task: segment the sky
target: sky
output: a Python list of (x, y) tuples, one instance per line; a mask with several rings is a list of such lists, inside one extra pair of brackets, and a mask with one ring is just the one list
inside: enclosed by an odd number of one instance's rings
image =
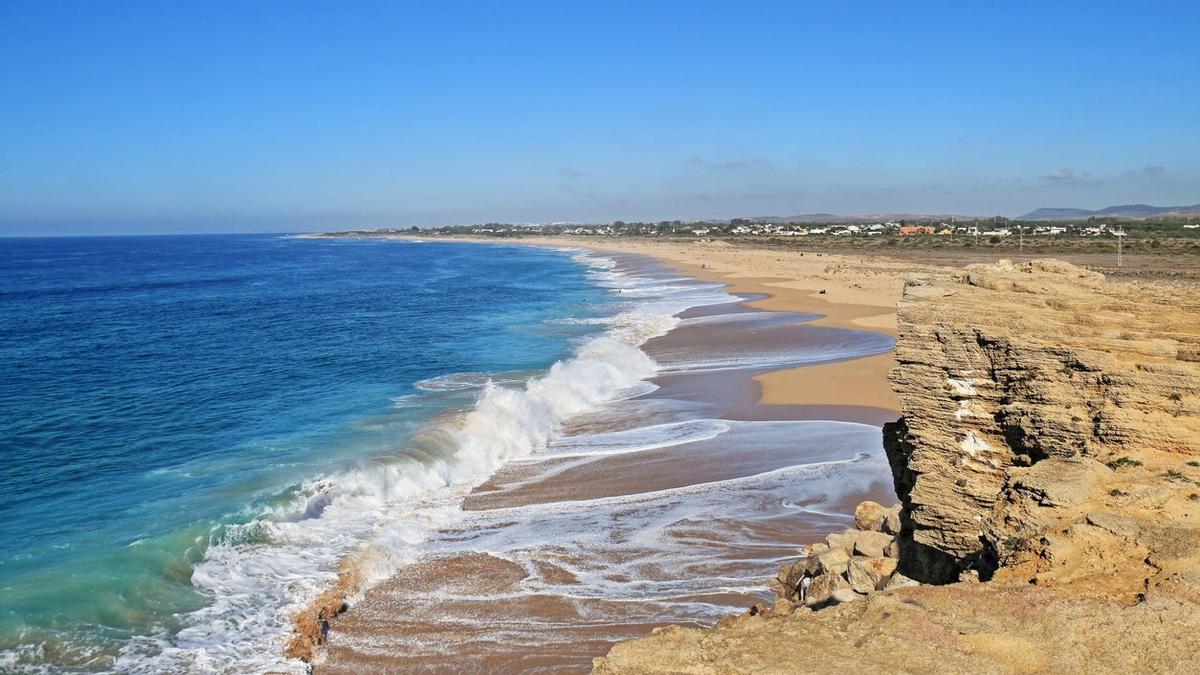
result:
[(6, 0), (0, 4), (0, 235), (287, 231), (489, 222), (580, 222), (899, 212), (1014, 216), (1039, 207), (1097, 208), (1120, 203), (1195, 204), (1200, 196), (1200, 2), (851, 2), (654, 2), (451, 2), (167, 2)]

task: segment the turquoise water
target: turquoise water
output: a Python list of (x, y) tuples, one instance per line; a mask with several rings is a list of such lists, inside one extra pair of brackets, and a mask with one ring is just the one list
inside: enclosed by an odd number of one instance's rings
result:
[[(338, 555), (378, 530), (371, 522), (422, 490), (478, 480), (436, 439), (413, 436), (442, 416), (475, 404), (488, 377), (521, 382), (569, 356), (603, 327), (590, 319), (613, 313), (614, 300), (569, 253), (523, 247), (342, 240), (301, 240), (275, 236), (0, 239), (0, 507), (0, 669), (210, 670), (275, 645), (291, 608), (327, 581)], [(499, 448), (458, 438), (483, 468), (544, 431), (517, 429), (518, 440)], [(416, 465), (440, 467), (435, 476), (399, 470)], [(496, 406), (534, 405), (496, 395)]]

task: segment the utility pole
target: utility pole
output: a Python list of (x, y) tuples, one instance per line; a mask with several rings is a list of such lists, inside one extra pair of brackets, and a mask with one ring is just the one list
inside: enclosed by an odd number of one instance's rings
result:
[(1119, 231), (1115, 232), (1118, 240), (1117, 255), (1117, 265), (1119, 268), (1122, 264), (1122, 242), (1125, 235), (1123, 227)]
[(1019, 224), (1019, 253), (1023, 255), (1023, 224)]

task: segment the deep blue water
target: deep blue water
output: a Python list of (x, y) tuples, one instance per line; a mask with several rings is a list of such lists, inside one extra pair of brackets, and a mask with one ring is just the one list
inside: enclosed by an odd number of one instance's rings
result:
[(178, 628), (190, 613), (213, 600), (190, 583), (193, 569), (223, 525), (246, 522), (311, 478), (397, 449), (410, 433), (447, 407), (467, 405), (469, 394), (423, 392), (413, 384), (447, 373), (537, 371), (568, 355), (574, 341), (599, 329), (595, 326), (554, 322), (555, 318), (595, 316), (606, 312), (611, 298), (565, 253), (523, 247), (343, 240), (304, 240), (258, 235), (39, 239), (0, 239), (0, 631), (0, 670), (29, 662), (103, 666), (129, 637)]

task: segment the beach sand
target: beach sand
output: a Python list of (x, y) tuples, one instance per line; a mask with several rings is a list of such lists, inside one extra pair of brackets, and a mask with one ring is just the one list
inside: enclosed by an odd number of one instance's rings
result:
[[(583, 671), (616, 640), (639, 636), (664, 623), (707, 622), (724, 613), (766, 598), (761, 581), (802, 544), (844, 527), (855, 503), (864, 499), (894, 502), (890, 476), (881, 457), (849, 459), (839, 444), (846, 433), (878, 448), (878, 425), (897, 416), (897, 404), (884, 377), (894, 362), (890, 353), (780, 370), (764, 366), (707, 372), (665, 372), (653, 380), (660, 388), (650, 397), (613, 406), (569, 422), (567, 435), (609, 433), (696, 420), (733, 425), (724, 435), (679, 446), (580, 460), (568, 457), (509, 463), (465, 501), (471, 526), (445, 535), (448, 542), (468, 541), (461, 551), (411, 565), (374, 587), (331, 623), (328, 644), (315, 672), (362, 672), (366, 670), (523, 672), (540, 669)], [(680, 352), (764, 353), (777, 344), (820, 350), (827, 342), (850, 339), (867, 343), (895, 333), (895, 300), (912, 265), (879, 259), (745, 249), (705, 243), (613, 242), (558, 238), (532, 241), (538, 245), (585, 247), (614, 255), (630, 266), (644, 255), (688, 276), (727, 284), (729, 292), (747, 298), (729, 311), (755, 313), (748, 322), (681, 327), (646, 344), (645, 350), (662, 364)], [(564, 532), (561, 544), (520, 545), (524, 528)], [(688, 496), (691, 486), (726, 485), (718, 495)], [(326, 612), (342, 604), (337, 594), (325, 599)]]

